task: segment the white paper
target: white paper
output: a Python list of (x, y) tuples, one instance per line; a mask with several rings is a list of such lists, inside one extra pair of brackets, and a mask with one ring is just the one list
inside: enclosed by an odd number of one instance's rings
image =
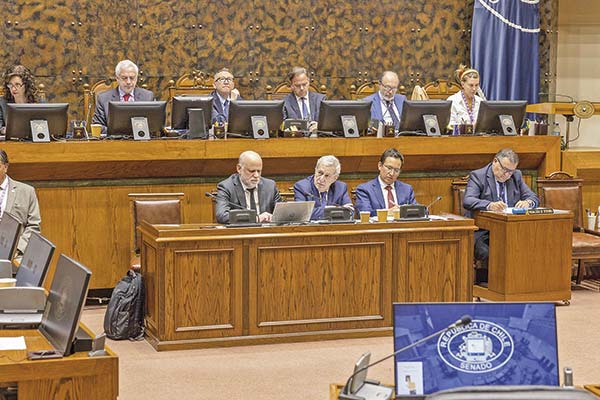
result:
[(422, 362), (397, 362), (396, 369), (397, 367), (397, 394), (410, 395), (424, 395), (423, 380), (423, 366)]
[(26, 350), (26, 346), (24, 336), (18, 337), (0, 337), (0, 351), (5, 350)]

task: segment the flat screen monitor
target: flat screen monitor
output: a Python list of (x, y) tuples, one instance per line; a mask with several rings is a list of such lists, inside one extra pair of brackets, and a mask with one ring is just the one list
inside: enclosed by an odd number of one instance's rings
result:
[(396, 354), (394, 366), (397, 395), (427, 395), (437, 391), (475, 385), (541, 385), (558, 386), (559, 377), (555, 307), (554, 303), (395, 303), (393, 307), (394, 325), (394, 350), (398, 350), (447, 327), (465, 315), (472, 316), (472, 322), (465, 326), (447, 329), (442, 333), (409, 350)]
[(503, 130), (500, 118), (501, 115), (511, 115), (517, 132), (514, 134), (518, 134), (524, 118), (527, 101), (482, 101), (479, 108), (478, 115), (474, 129), (476, 134), (484, 134), (503, 135)]
[(48, 268), (56, 247), (54, 244), (37, 232), (32, 232), (25, 250), (16, 275), (16, 286), (23, 287), (42, 287)]
[(22, 225), (13, 215), (7, 212), (4, 212), (0, 221), (0, 260), (12, 260), (13, 255), (19, 239)]
[(436, 135), (433, 131), (433, 127), (425, 124), (424, 116), (428, 115), (432, 115), (436, 116), (439, 128), (443, 132), (446, 128), (450, 120), (452, 102), (443, 100), (425, 100), (423, 101), (405, 101), (403, 105), (399, 128), (400, 133), (405, 132), (414, 132), (423, 133), (427, 135)]
[(58, 261), (39, 330), (48, 340), (56, 351), (64, 355), (70, 354), (74, 336), (78, 326), (81, 313), (86, 297), (91, 275), (91, 271), (78, 262), (62, 254)]
[(253, 134), (251, 116), (266, 116), (270, 137), (276, 137), (283, 121), (283, 110), (284, 100), (236, 100), (230, 102), (229, 109), (229, 115), (227, 131), (233, 133), (251, 137)]
[(108, 123), (107, 132), (108, 136), (119, 135), (133, 135), (131, 118), (136, 117), (143, 117), (147, 118), (149, 130), (152, 137), (160, 137), (163, 128), (165, 124), (166, 101), (142, 101), (126, 102), (110, 101), (108, 108)]
[(202, 114), (204, 118), (206, 130), (210, 127), (212, 119), (212, 108), (213, 96), (175, 96), (173, 99), (172, 109), (171, 128), (175, 130), (189, 130), (189, 118), (188, 109), (192, 108), (195, 109), (202, 109)]
[(30, 103), (22, 104), (8, 103), (6, 113), (6, 140), (31, 140), (32, 138), (30, 122), (34, 120), (43, 120), (47, 121), (49, 134), (54, 137), (64, 137), (67, 131), (68, 117), (68, 103)]
[(318, 130), (322, 132), (330, 132), (336, 135), (341, 135), (344, 131), (341, 118), (343, 116), (354, 116), (356, 120), (357, 126), (360, 134), (364, 134), (368, 127), (371, 113), (371, 101), (353, 100), (322, 100), (320, 107), (318, 121)]

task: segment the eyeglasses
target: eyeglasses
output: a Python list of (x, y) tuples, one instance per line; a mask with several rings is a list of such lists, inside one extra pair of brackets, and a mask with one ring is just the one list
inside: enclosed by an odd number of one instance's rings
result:
[(10, 83), (6, 86), (10, 89), (20, 89), (26, 85), (22, 83), (16, 83), (12, 84)]
[(136, 80), (137, 78), (137, 76), (118, 76), (118, 79), (125, 82), (130, 81), (132, 82)]
[(516, 169), (510, 169), (505, 167), (502, 163), (499, 158), (495, 158), (496, 162), (497, 161), (501, 168), (504, 174), (506, 174), (511, 175), (515, 173)]
[(222, 78), (217, 78), (216, 81), (226, 83), (233, 82), (234, 78), (232, 77), (220, 77)]
[(385, 91), (391, 92), (392, 91), (397, 91), (398, 89), (398, 87), (397, 86), (393, 86), (385, 85), (382, 84), (381, 86), (384, 90)]
[(383, 164), (387, 171), (392, 172), (395, 174), (400, 174), (401, 172), (401, 168), (396, 168), (389, 166), (385, 164)]

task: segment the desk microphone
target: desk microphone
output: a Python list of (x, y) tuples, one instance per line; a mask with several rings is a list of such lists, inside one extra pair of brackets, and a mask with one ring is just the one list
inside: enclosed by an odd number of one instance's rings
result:
[(350, 388), (352, 379), (357, 375), (365, 371), (369, 368), (382, 362), (401, 353), (411, 349), (431, 339), (444, 333), (449, 330), (470, 324), (472, 320), (472, 317), (468, 315), (463, 315), (460, 319), (444, 328), (437, 331), (415, 342), (403, 347), (389, 355), (362, 368), (353, 373), (348, 379), (338, 398), (340, 400), (350, 398), (344, 395), (350, 395)]
[(431, 206), (439, 201), (444, 197), (440, 195), (441, 196), (436, 197), (430, 204), (426, 206), (427, 212), (428, 216)]
[(568, 95), (556, 93), (548, 92), (539, 92), (538, 94), (541, 96), (549, 96), (547, 97), (554, 96), (555, 100), (556, 98), (557, 97), (561, 97), (569, 99), (571, 103), (576, 103), (576, 102), (573, 97)]
[(239, 204), (231, 202), (227, 200), (219, 198), (215, 195), (209, 192), (205, 192), (205, 196), (208, 197), (209, 197), (215, 200), (224, 201), (231, 206), (236, 207), (234, 208), (239, 209), (245, 210), (248, 209), (244, 207)]

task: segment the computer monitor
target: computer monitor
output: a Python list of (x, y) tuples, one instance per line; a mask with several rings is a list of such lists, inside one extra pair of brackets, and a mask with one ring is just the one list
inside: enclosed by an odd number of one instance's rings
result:
[(518, 101), (481, 101), (474, 129), (476, 134), (483, 134), (504, 135), (503, 125), (508, 128), (508, 121), (501, 120), (500, 116), (505, 115), (511, 115), (514, 122), (514, 127), (509, 127), (514, 131), (505, 134), (518, 134), (524, 118), (527, 101)]
[(210, 129), (212, 118), (212, 108), (213, 96), (175, 96), (173, 98), (171, 122), (171, 129), (178, 130), (185, 130), (189, 129), (189, 118), (188, 109), (192, 108), (202, 109), (202, 116), (203, 114), (206, 129)]
[[(452, 102), (443, 100), (427, 100), (423, 101), (405, 101), (403, 104), (399, 128), (400, 134), (403, 132), (414, 132), (423, 133), (429, 136), (441, 134), (446, 128), (450, 120)], [(428, 116), (430, 115), (435, 116), (437, 120), (439, 130), (437, 130), (427, 117), (427, 125), (423, 116)]]
[(107, 132), (108, 136), (115, 135), (133, 135), (131, 118), (136, 117), (143, 117), (147, 118), (149, 130), (152, 137), (160, 137), (163, 128), (165, 124), (166, 106), (166, 101), (140, 101), (128, 102), (110, 101), (108, 107), (108, 123)]
[(16, 286), (21, 287), (42, 287), (46, 273), (56, 247), (54, 244), (37, 232), (32, 232), (25, 250), (16, 275)]
[(64, 137), (67, 131), (68, 119), (68, 103), (28, 103), (24, 104), (8, 103), (6, 113), (6, 140), (31, 140), (32, 138), (30, 122), (34, 120), (43, 120), (47, 121), (49, 134), (54, 137)]
[[(396, 355), (394, 366), (397, 395), (428, 395), (437, 391), (475, 385), (543, 385), (558, 386), (559, 374), (555, 306), (553, 303), (498, 303), (397, 303), (393, 304), (394, 330), (394, 347), (396, 351), (440, 331), (441, 333), (418, 345)], [(468, 325), (445, 329), (465, 315), (471, 316), (471, 321)]]
[(229, 107), (228, 132), (236, 134), (240, 134), (245, 136), (252, 137), (253, 133), (251, 116), (266, 116), (270, 137), (276, 137), (283, 121), (283, 110), (284, 100), (235, 100), (230, 103)]
[(20, 237), (22, 224), (13, 215), (5, 211), (0, 221), (0, 260), (12, 260), (13, 255)]
[(48, 340), (56, 351), (64, 355), (70, 354), (75, 333), (78, 327), (80, 316), (84, 305), (92, 272), (78, 262), (62, 254), (58, 261), (39, 330)]
[(343, 135), (344, 129), (341, 116), (355, 116), (359, 134), (364, 134), (368, 127), (370, 118), (371, 101), (355, 100), (323, 100), (320, 106), (318, 122), (318, 130), (322, 132), (329, 132), (335, 135)]

